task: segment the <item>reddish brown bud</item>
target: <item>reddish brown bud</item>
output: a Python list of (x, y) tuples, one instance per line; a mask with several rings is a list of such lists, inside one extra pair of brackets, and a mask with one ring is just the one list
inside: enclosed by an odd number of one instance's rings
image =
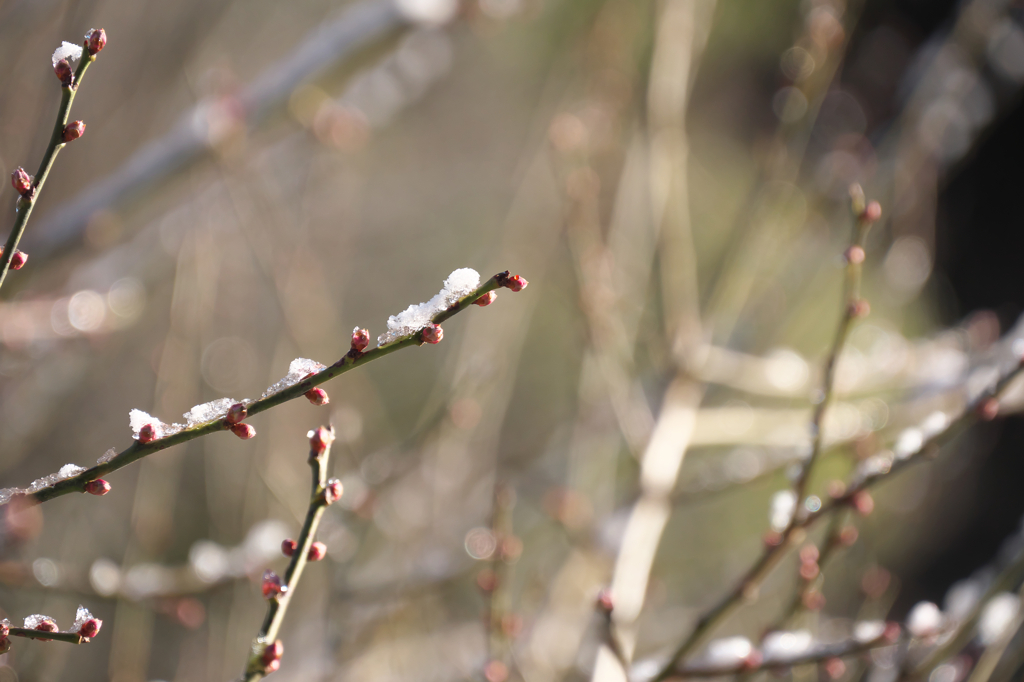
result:
[(328, 480), (325, 490), (325, 498), (328, 505), (329, 505), (341, 498), (343, 491), (343, 487), (341, 481), (335, 478)]
[(528, 285), (528, 281), (518, 275), (514, 275), (505, 282), (504, 286), (514, 292), (518, 292), (527, 287)]
[(500, 661), (496, 660), (492, 660), (485, 665), (484, 672), (484, 676), (488, 682), (506, 682), (509, 676), (509, 672), (506, 665)]
[(820, 554), (816, 545), (809, 544), (802, 547), (799, 552), (799, 555), (801, 562), (808, 563), (816, 562), (819, 558)]
[[(45, 619), (37, 624), (34, 630), (45, 632), (58, 632), (58, 627), (55, 622), (49, 619)], [(53, 641), (49, 639), (41, 639), (38, 641), (48, 642)]]
[(233, 425), (240, 423), (248, 416), (247, 409), (243, 403), (236, 403), (230, 407), (225, 417), (226, 424)]
[(78, 631), (81, 636), (88, 638), (94, 638), (99, 632), (102, 626), (102, 620), (94, 618), (86, 620), (81, 626)]
[(872, 201), (867, 204), (860, 218), (865, 222), (869, 223), (873, 223), (879, 220), (882, 214), (882, 210), (878, 201)]
[(319, 406), (325, 405), (330, 402), (328, 394), (322, 388), (313, 388), (304, 394), (307, 399), (314, 405)]
[(368, 330), (356, 327), (353, 331), (351, 339), (351, 350), (357, 352), (362, 352), (368, 347), (370, 340)]
[(763, 538), (763, 542), (766, 547), (777, 547), (782, 543), (783, 537), (781, 533), (774, 531), (768, 531)]
[(894, 643), (899, 640), (901, 633), (901, 627), (899, 623), (891, 622), (887, 622), (882, 636), (887, 642)]
[(286, 556), (291, 557), (295, 552), (297, 548), (297, 541), (290, 539), (285, 539), (282, 543), (282, 553)]
[(869, 492), (865, 490), (861, 490), (856, 493), (851, 500), (851, 502), (856, 512), (863, 516), (867, 516), (870, 515), (874, 508), (874, 502), (872, 497)]
[(870, 305), (866, 299), (859, 299), (849, 304), (848, 313), (851, 318), (866, 318), (870, 313)]
[(27, 262), (29, 255), (19, 250), (15, 250), (10, 262), (10, 270), (21, 270)]
[(483, 295), (474, 302), (475, 305), (482, 307), (489, 305), (496, 299), (496, 292), (490, 291)]
[(307, 433), (310, 443), (310, 450), (318, 455), (324, 453), (327, 449), (335, 440), (335, 435), (333, 427), (329, 428), (321, 426), (316, 429), (312, 430)]
[(8, 637), (10, 632), (10, 627), (8, 623), (4, 621), (0, 621), (0, 640), (4, 639)]
[(432, 344), (437, 344), (443, 339), (443, 330), (439, 325), (431, 324), (421, 330), (421, 337), (424, 342)]
[(271, 662), (278, 661), (282, 658), (284, 649), (283, 644), (280, 640), (275, 640), (275, 641), (267, 645), (262, 654), (261, 660), (265, 665), (269, 665)]
[(322, 560), (327, 555), (327, 546), (322, 542), (314, 542), (311, 546), (307, 555), (307, 561), (313, 562)]
[(92, 29), (85, 35), (86, 47), (90, 55), (95, 55), (105, 47), (107, 41), (107, 37), (104, 29)]
[(268, 599), (277, 597), (287, 591), (287, 586), (283, 585), (279, 576), (271, 570), (267, 570), (263, 573), (261, 588), (263, 596)]
[(12, 173), (12, 185), (17, 192), (23, 196), (27, 196), (31, 193), (32, 187), (32, 179), (22, 167), (17, 167)]
[(85, 487), (85, 492), (92, 495), (101, 496), (105, 495), (110, 492), (111, 488), (110, 484), (106, 481), (102, 479), (97, 479), (88, 482)]
[(157, 439), (156, 427), (152, 424), (145, 424), (140, 430), (138, 434), (138, 441), (142, 444), (147, 444)]
[(248, 424), (242, 423), (231, 425), (230, 429), (236, 436), (243, 440), (255, 437), (256, 433), (255, 428)]
[(600, 591), (596, 597), (595, 604), (598, 610), (606, 614), (610, 614), (614, 607), (614, 603), (611, 591), (608, 587)]
[(494, 591), (498, 585), (498, 576), (491, 568), (485, 568), (478, 573), (476, 579), (477, 586), (482, 592), (489, 593)]
[(852, 245), (846, 251), (844, 255), (847, 262), (853, 264), (860, 264), (864, 262), (866, 256), (863, 248), (858, 245)]
[(851, 525), (846, 525), (841, 531), (838, 538), (840, 544), (844, 546), (851, 546), (856, 543), (859, 536), (857, 528)]
[(827, 660), (824, 665), (824, 670), (830, 679), (837, 680), (843, 677), (846, 672), (846, 665), (841, 658), (834, 657)]
[(800, 566), (799, 573), (802, 579), (809, 581), (817, 577), (820, 571), (819, 564), (815, 561), (803, 561)]
[(67, 124), (64, 128), (62, 135), (63, 142), (67, 143), (81, 137), (85, 130), (86, 125), (83, 121), (79, 120)]
[(63, 87), (70, 87), (73, 82), (73, 71), (68, 60), (62, 59), (54, 65), (54, 70)]
[(999, 402), (997, 398), (991, 397), (984, 400), (977, 406), (976, 411), (978, 418), (987, 421), (995, 420), (999, 413)]

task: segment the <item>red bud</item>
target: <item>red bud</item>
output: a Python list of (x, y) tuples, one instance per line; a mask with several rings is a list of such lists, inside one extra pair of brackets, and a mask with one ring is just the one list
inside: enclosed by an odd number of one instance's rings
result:
[(70, 87), (73, 82), (73, 71), (68, 60), (62, 59), (54, 65), (54, 70), (63, 87)]
[(99, 632), (102, 626), (102, 620), (93, 618), (84, 622), (79, 629), (79, 634), (84, 637), (91, 638), (95, 637)]
[(17, 167), (12, 173), (12, 185), (17, 192), (22, 196), (26, 196), (30, 194), (32, 189), (32, 179), (22, 167)]
[(11, 259), (10, 266), (9, 266), (11, 270), (21, 270), (27, 262), (29, 255), (19, 250), (16, 250)]
[(287, 591), (287, 586), (283, 585), (281, 579), (272, 570), (266, 570), (263, 575), (261, 588), (263, 596), (268, 599), (277, 597)]
[(357, 327), (353, 331), (351, 339), (351, 349), (356, 352), (363, 352), (368, 347), (370, 340), (368, 330)]
[(313, 562), (322, 560), (327, 555), (327, 549), (325, 544), (321, 542), (314, 542), (311, 546), (307, 555), (308, 561)]
[(242, 423), (231, 425), (230, 429), (235, 435), (241, 439), (250, 439), (256, 436), (256, 432), (255, 428), (248, 424)]
[(875, 222), (881, 218), (882, 210), (878, 201), (871, 201), (866, 207), (861, 217), (862, 220), (869, 223)]
[(85, 35), (86, 47), (90, 55), (95, 55), (103, 49), (107, 42), (107, 37), (104, 29), (92, 29)]
[(421, 337), (424, 342), (432, 344), (437, 344), (443, 339), (443, 330), (439, 325), (431, 324), (421, 330)]
[(156, 429), (153, 424), (145, 424), (140, 430), (138, 434), (138, 441), (142, 444), (147, 444), (157, 439)]
[(343, 487), (341, 481), (335, 478), (328, 481), (326, 486), (325, 493), (327, 504), (331, 504), (341, 498), (343, 491)]
[(286, 556), (291, 557), (295, 552), (297, 548), (297, 541), (290, 539), (285, 539), (282, 543), (282, 553)]
[(67, 143), (81, 137), (84, 133), (86, 125), (83, 121), (78, 120), (67, 124), (64, 128), (62, 136), (63, 142)]
[[(35, 630), (45, 632), (58, 632), (58, 627), (54, 621), (46, 619), (36, 625)], [(41, 639), (38, 641), (48, 642), (53, 641), (49, 639)]]
[[(273, 663), (278, 663), (283, 655), (283, 644), (279, 639), (266, 646), (261, 657), (261, 662), (268, 666)], [(276, 666), (273, 670), (277, 670)]]
[(248, 416), (247, 409), (243, 403), (236, 403), (229, 408), (225, 418), (226, 423), (230, 425), (234, 425), (241, 422)]
[(514, 292), (518, 292), (527, 287), (529, 282), (517, 274), (508, 279), (505, 286)]
[(309, 438), (311, 451), (318, 455), (323, 454), (335, 439), (334, 428), (328, 428), (322, 426), (310, 431), (307, 435)]
[(313, 388), (304, 394), (307, 399), (314, 405), (320, 406), (328, 404), (330, 402), (328, 394), (322, 388)]
[(479, 298), (473, 303), (476, 305), (482, 307), (489, 305), (496, 299), (496, 292), (490, 291), (485, 294)]
[(85, 492), (92, 495), (101, 496), (105, 495), (110, 492), (111, 488), (110, 484), (106, 481), (102, 479), (97, 479), (88, 482), (85, 487)]

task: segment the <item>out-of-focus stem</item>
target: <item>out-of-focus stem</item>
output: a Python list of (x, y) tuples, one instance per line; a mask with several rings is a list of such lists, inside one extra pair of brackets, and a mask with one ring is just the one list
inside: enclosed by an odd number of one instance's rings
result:
[(34, 179), (31, 192), (26, 196), (20, 197), (17, 203), (17, 214), (14, 226), (4, 246), (3, 252), (0, 256), (0, 286), (2, 286), (10, 267), (11, 260), (24, 233), (29, 219), (57, 155), (66, 144), (63, 140), (63, 132), (68, 120), (73, 101), (85, 72), (97, 56), (90, 53), (86, 40), (80, 61), (71, 84), (62, 88), (62, 97), (51, 137)]
[[(231, 426), (225, 417), (145, 444), (137, 441), (105, 463), (90, 468), (76, 476), (64, 480), (27, 496), (27, 500), (39, 503), (74, 492), (84, 492), (87, 483), (161, 450), (227, 429)], [(251, 403), (247, 408), (248, 415), (252, 416), (294, 399), (301, 397), (311, 389), (353, 369), (407, 347), (422, 345), (423, 341), (417, 332), (361, 353), (351, 351), (334, 364), (320, 372), (279, 392)], [(432, 318), (433, 324), (439, 324), (465, 309), (484, 294), (502, 287), (508, 280), (508, 271), (495, 275), (475, 290)], [(11, 499), (25, 499), (19, 495)]]
[(244, 678), (245, 682), (254, 682), (262, 678), (266, 673), (265, 666), (261, 660), (265, 647), (276, 640), (291, 600), (308, 560), (308, 556), (316, 536), (316, 532), (323, 514), (330, 502), (326, 496), (329, 471), (330, 443), (321, 451), (311, 448), (308, 460), (312, 474), (312, 486), (310, 504), (290, 562), (283, 578), (283, 584), (288, 588), (283, 593), (270, 599), (267, 612), (248, 663)]

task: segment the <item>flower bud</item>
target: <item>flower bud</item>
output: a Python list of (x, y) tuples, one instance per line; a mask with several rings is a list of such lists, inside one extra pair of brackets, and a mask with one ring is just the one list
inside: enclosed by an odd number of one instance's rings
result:
[(484, 676), (487, 682), (506, 682), (509, 677), (509, 671), (507, 666), (502, 662), (498, 660), (491, 660), (486, 665), (484, 669)]
[(4, 639), (8, 637), (10, 632), (10, 627), (7, 621), (0, 621), (0, 639)]
[[(49, 619), (44, 619), (36, 625), (35, 630), (45, 632), (58, 632), (58, 627), (54, 621)], [(49, 639), (41, 639), (38, 641), (48, 642), (53, 641)]]
[(847, 262), (851, 264), (860, 264), (864, 262), (866, 256), (863, 247), (856, 245), (852, 245), (844, 252), (844, 256)]
[(111, 488), (110, 484), (106, 481), (102, 479), (97, 479), (88, 482), (85, 487), (85, 492), (92, 495), (101, 496), (105, 495), (110, 492)]
[(18, 167), (11, 173), (12, 185), (17, 192), (23, 196), (27, 196), (31, 193), (32, 187), (32, 179), (22, 167)]
[(138, 434), (138, 441), (142, 444), (147, 444), (157, 439), (157, 434), (155, 426), (152, 424), (145, 424), (140, 430)]
[(55, 73), (61, 82), (62, 87), (70, 87), (73, 82), (73, 71), (67, 59), (60, 59), (54, 66)]
[(857, 513), (863, 516), (867, 516), (870, 515), (874, 508), (874, 502), (872, 497), (869, 492), (865, 490), (858, 491), (853, 497), (851, 501), (853, 506)]
[(870, 313), (870, 305), (866, 299), (859, 299), (849, 304), (848, 312), (849, 316), (854, 319), (867, 317)]
[(421, 337), (424, 342), (432, 344), (437, 344), (443, 339), (443, 330), (439, 325), (431, 324), (421, 330)]
[(98, 634), (102, 626), (102, 620), (94, 618), (85, 621), (81, 626), (78, 631), (81, 636), (88, 638), (93, 638)]
[(872, 201), (867, 204), (861, 216), (861, 220), (867, 223), (873, 223), (879, 220), (882, 214), (882, 210), (878, 201)]
[(856, 543), (859, 536), (857, 528), (851, 525), (846, 525), (841, 531), (838, 539), (841, 545), (846, 546), (851, 546)]
[(248, 415), (246, 406), (241, 403), (236, 403), (230, 407), (225, 417), (225, 420), (228, 425), (234, 425), (243, 421)]
[(307, 560), (311, 562), (320, 561), (326, 556), (327, 552), (326, 545), (322, 542), (314, 542), (309, 549), (307, 556)]
[(606, 614), (610, 614), (613, 610), (614, 606), (614, 601), (610, 588), (605, 588), (599, 592), (595, 601), (595, 605), (599, 611)]
[(230, 429), (236, 436), (243, 440), (255, 437), (256, 433), (255, 428), (248, 424), (242, 423), (231, 425)]
[(998, 398), (990, 397), (981, 402), (976, 409), (976, 413), (979, 418), (985, 421), (992, 421), (998, 416), (1000, 407)]
[(341, 482), (339, 479), (333, 478), (328, 481), (325, 488), (325, 497), (328, 505), (340, 499), (343, 493), (343, 487)]
[(67, 124), (63, 129), (62, 138), (63, 142), (67, 143), (79, 138), (84, 134), (86, 125), (83, 121), (79, 120)]
[(279, 576), (271, 570), (266, 570), (263, 575), (261, 588), (263, 596), (268, 599), (275, 598), (283, 594), (287, 591), (287, 586), (283, 585)]
[(269, 674), (275, 672), (280, 669), (281, 663), (279, 659), (276, 659), (266, 664), (264, 670), (266, 674)]
[(310, 441), (310, 450), (318, 455), (323, 454), (335, 439), (333, 427), (329, 428), (322, 426), (310, 431), (306, 434)]
[(90, 55), (94, 56), (104, 48), (107, 41), (107, 37), (104, 29), (92, 29), (85, 35), (86, 47)]
[(351, 344), (351, 350), (357, 352), (363, 352), (368, 347), (370, 340), (368, 330), (357, 327), (352, 331)]
[(19, 250), (16, 250), (11, 259), (9, 268), (12, 270), (21, 270), (27, 262), (29, 255)]
[(837, 680), (843, 677), (846, 673), (847, 668), (846, 665), (842, 659), (838, 657), (832, 657), (827, 660), (824, 665), (824, 670), (830, 679)]
[[(266, 646), (261, 657), (261, 661), (265, 666), (269, 666), (273, 663), (277, 662), (278, 664), (283, 655), (284, 645), (280, 640), (276, 640)], [(273, 669), (276, 670), (277, 666)]]
[(529, 282), (517, 274), (508, 279), (504, 286), (514, 292), (518, 292), (527, 287)]
[(318, 406), (326, 405), (330, 402), (328, 394), (322, 388), (313, 388), (304, 394), (311, 404)]
[(810, 581), (817, 577), (820, 572), (820, 567), (816, 561), (805, 561), (801, 563), (799, 571), (800, 577), (806, 581)]
[(490, 291), (485, 294), (479, 298), (473, 303), (476, 305), (482, 307), (489, 305), (496, 299), (496, 292)]
[(284, 555), (290, 557), (294, 554), (297, 548), (297, 542), (292, 539), (285, 539), (282, 543), (281, 549)]

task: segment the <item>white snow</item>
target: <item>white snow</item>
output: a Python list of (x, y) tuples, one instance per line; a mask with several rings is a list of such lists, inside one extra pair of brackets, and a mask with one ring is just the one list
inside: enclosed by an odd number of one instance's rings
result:
[(109, 448), (102, 456), (97, 459), (97, 464), (103, 464), (108, 462), (112, 460), (117, 454), (115, 448)]
[(925, 434), (921, 429), (915, 428), (908, 428), (901, 432), (894, 447), (894, 452), (897, 458), (902, 460), (919, 451), (924, 444), (925, 438)]
[(192, 407), (191, 410), (183, 415), (186, 420), (188, 428), (201, 424), (210, 422), (221, 418), (226, 415), (231, 406), (239, 402), (230, 398), (221, 398), (213, 401)]
[(145, 412), (137, 409), (132, 409), (129, 413), (130, 426), (133, 432), (133, 438), (138, 439), (138, 435), (141, 428), (147, 424), (152, 424), (155, 429), (157, 439), (163, 438), (178, 433), (184, 429), (184, 425), (178, 424), (166, 424)]
[(73, 632), (78, 632), (81, 628), (83, 624), (94, 617), (87, 608), (80, 604), (77, 610), (74, 624), (70, 631)]
[(56, 49), (52, 56), (52, 65), (55, 67), (60, 60), (65, 59), (71, 62), (78, 60), (81, 57), (83, 50), (82, 46), (65, 41), (63, 41), (61, 46)]
[(990, 646), (1001, 639), (1013, 623), (1016, 618), (1020, 608), (1020, 600), (1017, 595), (1006, 592), (1002, 592), (993, 597), (985, 606), (978, 621), (978, 633), (981, 643), (985, 646)]
[(796, 507), (796, 496), (794, 492), (790, 490), (783, 490), (774, 494), (771, 501), (770, 520), (770, 524), (773, 530), (777, 532), (782, 532), (787, 528), (793, 517)]
[(52, 617), (40, 614), (36, 614), (25, 617), (23, 627), (26, 629), (36, 629), (37, 626), (45, 620), (56, 622)]
[(388, 331), (378, 337), (378, 345), (384, 345), (404, 336), (417, 332), (430, 324), (434, 315), (447, 309), (461, 298), (471, 293), (480, 286), (480, 274), (471, 268), (462, 268), (453, 271), (445, 281), (442, 290), (428, 301), (417, 305), (411, 305), (401, 313), (389, 317), (387, 325)]
[(907, 619), (907, 628), (914, 637), (921, 637), (936, 633), (942, 625), (943, 619), (942, 613), (939, 609), (937, 605), (931, 602), (922, 601), (916, 604), (911, 610)]
[(711, 641), (708, 645), (705, 659), (707, 663), (713, 666), (729, 666), (743, 661), (752, 653), (753, 647), (750, 641), (744, 637), (730, 637)]
[(325, 369), (325, 365), (310, 359), (301, 358), (297, 358), (290, 363), (288, 373), (285, 377), (266, 389), (262, 394), (262, 398), (266, 398), (300, 382), (310, 374), (318, 373)]
[(853, 633), (855, 638), (858, 642), (865, 643), (876, 640), (884, 634), (886, 626), (884, 621), (878, 620), (873, 620), (869, 621), (860, 621), (855, 624)]
[(761, 647), (766, 659), (785, 659), (802, 654), (809, 650), (813, 642), (813, 636), (807, 631), (788, 631), (772, 632), (765, 637)]
[(71, 463), (62, 466), (56, 475), (57, 480), (64, 480), (75, 476), (87, 470), (86, 469)]

